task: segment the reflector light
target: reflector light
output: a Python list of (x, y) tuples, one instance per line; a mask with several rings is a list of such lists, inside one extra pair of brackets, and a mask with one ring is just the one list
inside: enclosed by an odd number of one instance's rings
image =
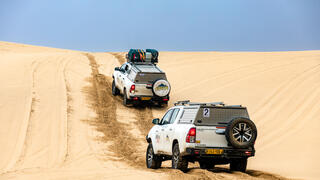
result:
[(133, 100), (138, 100), (138, 97), (134, 97)]
[(163, 101), (168, 101), (168, 99), (163, 99)]
[(218, 126), (215, 128), (220, 129), (226, 129), (226, 127), (224, 126)]

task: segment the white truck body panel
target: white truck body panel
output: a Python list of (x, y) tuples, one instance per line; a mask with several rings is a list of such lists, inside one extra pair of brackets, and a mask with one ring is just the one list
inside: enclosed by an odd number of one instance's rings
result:
[[(178, 141), (180, 149), (180, 153), (183, 154), (186, 152), (186, 148), (205, 148), (216, 147), (227, 148), (231, 146), (229, 146), (225, 136), (223, 133), (225, 129), (218, 128), (217, 129), (218, 125), (196, 125), (195, 121), (197, 121), (203, 117), (208, 116), (205, 112), (202, 112), (203, 109), (200, 108), (200, 106), (176, 106), (171, 108), (166, 112), (168, 112), (172, 109), (181, 109), (173, 124), (169, 124), (161, 125), (155, 125), (150, 131), (148, 135), (151, 138), (155, 154), (156, 153), (170, 155), (172, 155), (172, 149), (173, 141), (176, 140)], [(186, 138), (190, 128), (196, 128), (196, 143), (187, 143)]]

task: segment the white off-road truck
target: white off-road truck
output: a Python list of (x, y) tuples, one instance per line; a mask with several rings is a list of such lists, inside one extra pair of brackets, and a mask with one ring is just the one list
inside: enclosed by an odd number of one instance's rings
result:
[(126, 57), (128, 62), (124, 63), (121, 67), (116, 67), (114, 72), (112, 76), (113, 77), (112, 88), (112, 94), (115, 95), (123, 94), (123, 104), (126, 106), (130, 104), (138, 104), (142, 102), (155, 102), (159, 105), (167, 105), (169, 99), (169, 95), (171, 88), (170, 84), (167, 80), (166, 75), (156, 64), (158, 61), (158, 51), (151, 49), (147, 49), (146, 51), (137, 49), (131, 49)]
[(178, 101), (175, 105), (166, 112), (162, 119), (153, 119), (152, 123), (155, 124), (146, 137), (147, 142), (149, 143), (146, 154), (146, 167), (155, 169), (161, 167), (162, 161), (168, 160), (172, 160), (172, 168), (179, 169), (183, 171), (187, 171), (188, 163), (198, 161), (202, 169), (212, 169), (215, 165), (226, 164), (230, 164), (230, 171), (240, 171), (245, 172), (247, 164), (247, 159), (255, 155), (254, 143), (257, 137), (257, 130), (255, 124), (250, 119), (246, 107), (239, 105), (227, 106), (221, 102), (215, 103), (192, 103), (189, 101)]

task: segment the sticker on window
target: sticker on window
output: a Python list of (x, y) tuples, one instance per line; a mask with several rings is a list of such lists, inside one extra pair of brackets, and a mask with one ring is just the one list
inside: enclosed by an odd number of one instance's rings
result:
[(203, 111), (203, 117), (210, 117), (210, 109), (208, 108), (204, 108)]

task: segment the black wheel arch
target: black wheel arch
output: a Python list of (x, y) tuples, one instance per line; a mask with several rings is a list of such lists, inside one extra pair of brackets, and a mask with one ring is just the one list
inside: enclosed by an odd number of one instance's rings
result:
[(173, 149), (175, 145), (175, 144), (179, 144), (178, 140), (176, 139), (174, 139), (172, 145), (172, 151)]

